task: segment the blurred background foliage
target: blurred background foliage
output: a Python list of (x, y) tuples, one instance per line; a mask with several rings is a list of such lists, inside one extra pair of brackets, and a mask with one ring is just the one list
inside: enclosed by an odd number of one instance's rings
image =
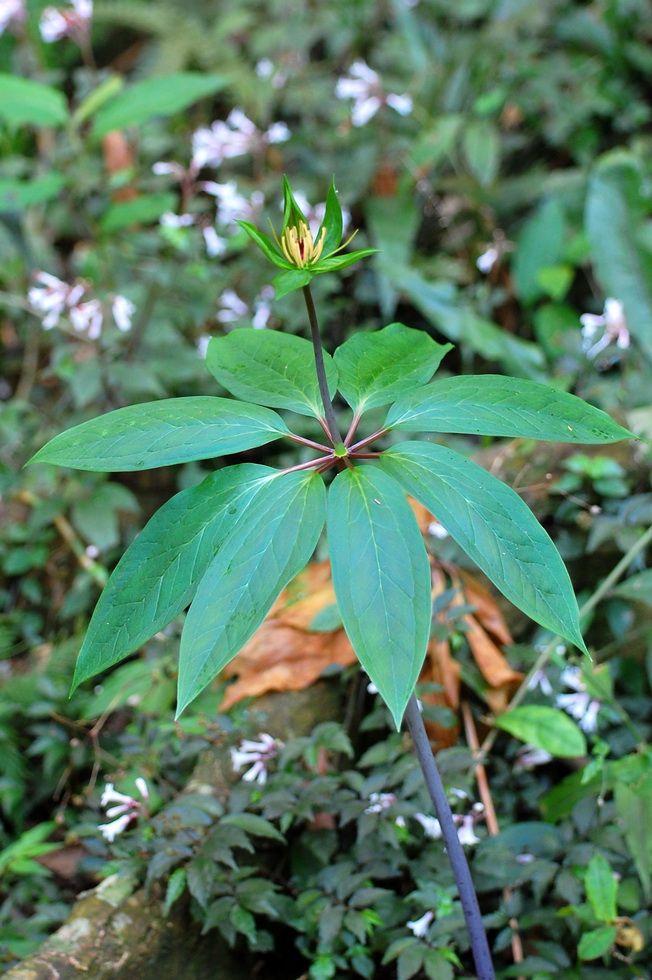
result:
[[(417, 811), (414, 767), (399, 737), (386, 732), (383, 710), (364, 701), (363, 719), (349, 710), (347, 731), (323, 730), (282, 758), (275, 778), (283, 784), (264, 791), (243, 783), (227, 807), (268, 821), (241, 823), (234, 838), (217, 852), (210, 828), (225, 816), (225, 806), (197, 804), (202, 814), (175, 836), (163, 818), (135, 831), (108, 865), (110, 846), (97, 834), (102, 779), (131, 792), (140, 774), (157, 787), (154, 808), (174, 807), (202, 751), (257, 734), (255, 705), (219, 715), (220, 691), (202, 695), (189, 716), (173, 726), (177, 623), (131, 660), (69, 701), (66, 694), (81, 637), (108, 572), (152, 512), (177, 490), (200, 482), (209, 463), (113, 477), (41, 467), (23, 470), (24, 461), (54, 433), (100, 413), (150, 398), (221, 393), (202, 365), (208, 338), (254, 323), (259, 328), (304, 332), (302, 305), (291, 295), (275, 303), (269, 270), (234, 220), (279, 224), (282, 174), (315, 207), (334, 177), (358, 247), (378, 247), (377, 256), (340, 274), (314, 281), (326, 346), (397, 320), (456, 344), (443, 373), (489, 372), (532, 378), (581, 395), (645, 437), (652, 435), (652, 4), (650, 0), (133, 0), (59, 7), (59, 22), (39, 0), (0, 2), (0, 946), (6, 967), (35, 948), (65, 917), (76, 893), (123, 865), (153, 881), (170, 872), (169, 907), (188, 887), (195, 917), (250, 948), (270, 972), (289, 930), (297, 939), (297, 976), (450, 977), (467, 950), (448, 882), (430, 842), (404, 827)], [(596, 664), (606, 664), (589, 754), (569, 773), (567, 762), (518, 769), (519, 742), (505, 732), (488, 763), (500, 820), (512, 837), (485, 838), (474, 863), (503, 976), (642, 977), (649, 969), (652, 776), (644, 740), (649, 736), (652, 623), (647, 553), (642, 549), (586, 623)], [(639, 541), (652, 516), (647, 442), (598, 449), (586, 455), (567, 448), (450, 437), (522, 493), (560, 546), (581, 598)], [(491, 707), (459, 611), (435, 622), (458, 658), (467, 696), (481, 719)], [(256, 903), (248, 835), (287, 836), (281, 872)], [(512, 613), (507, 616), (519, 644), (507, 651), (514, 671), (529, 669), (546, 639)], [(449, 747), (447, 779), (473, 797), (467, 749)], [(298, 448), (275, 445), (246, 453), (251, 461), (290, 466), (305, 459)], [(393, 792), (402, 803), (371, 823), (362, 800)], [(509, 921), (519, 918), (526, 962), (509, 967)], [(562, 690), (562, 663), (556, 653), (551, 671), (553, 689), (531, 695), (546, 705)], [(363, 702), (353, 671), (340, 671), (344, 704)], [(445, 570), (463, 561), (450, 542), (431, 538)], [(404, 924), (436, 910), (435, 930), (420, 936)], [(620, 876), (617, 903), (596, 855)], [(311, 837), (311, 819), (323, 806), (332, 821)], [(239, 914), (218, 903), (226, 892), (241, 895)], [(334, 762), (362, 754), (361, 771)], [(283, 806), (298, 808), (293, 827), (282, 819)], [(373, 733), (352, 738), (351, 718)], [(311, 419), (301, 418), (302, 435), (315, 437)], [(375, 893), (350, 900), (361, 882)]]

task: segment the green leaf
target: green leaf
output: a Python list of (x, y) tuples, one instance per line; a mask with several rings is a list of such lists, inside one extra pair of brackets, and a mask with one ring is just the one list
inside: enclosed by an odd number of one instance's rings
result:
[(273, 241), (267, 235), (263, 233), (254, 225), (249, 222), (242, 220), (237, 220), (239, 225), (258, 246), (267, 258), (279, 267), (290, 270), (294, 268), (280, 253)]
[(451, 377), (411, 392), (399, 399), (390, 409), (385, 424), (386, 428), (436, 432), (458, 432), (480, 435), (520, 437), (587, 444), (608, 442), (633, 437), (632, 433), (614, 422), (607, 414), (573, 395), (533, 381), (497, 375)]
[(56, 197), (65, 183), (65, 176), (59, 173), (51, 173), (41, 177), (37, 177), (31, 180), (7, 179), (0, 180), (0, 211), (6, 212), (23, 210), (32, 206), (46, 202)]
[(323, 527), (325, 512), (325, 488), (320, 476), (303, 471), (272, 476), (264, 481), (246, 508), (237, 515), (215, 558), (202, 579), (186, 619), (181, 639), (178, 690), (178, 715), (233, 657), (261, 624), (279, 593), (309, 560)]
[(489, 186), (496, 179), (500, 162), (500, 138), (493, 123), (485, 119), (470, 120), (464, 131), (462, 141), (464, 155), (469, 169), (483, 187)]
[(344, 626), (359, 659), (388, 706), (398, 729), (424, 660), (431, 622), (431, 586), (429, 561), (413, 512), (397, 484), (374, 466), (365, 465), (339, 472), (330, 487), (328, 498), (328, 537), (334, 587)]
[(648, 903), (652, 900), (652, 756), (649, 750), (638, 755), (625, 757), (609, 765), (610, 780), (613, 787), (618, 817), (624, 832), (626, 843), (635, 862), (637, 871)]
[(587, 748), (585, 736), (574, 721), (561, 710), (546, 706), (535, 705), (517, 706), (494, 719), (496, 727), (508, 732), (517, 738), (537, 748), (545, 750), (555, 757), (578, 757), (586, 754)]
[(524, 303), (531, 303), (546, 293), (539, 278), (540, 270), (557, 264), (562, 256), (565, 228), (565, 215), (563, 205), (559, 199), (553, 197), (543, 202), (534, 214), (525, 224), (519, 236), (512, 266), (517, 292)]
[(241, 464), (214, 472), (200, 484), (177, 494), (157, 511), (120, 559), (97, 603), (76, 665), (73, 687), (113, 665), (138, 648), (185, 609), (193, 599), (199, 582), (212, 562), (229, 530), (241, 518), (258, 492), (277, 471), (267, 467), (250, 464)]
[(453, 345), (439, 345), (423, 331), (409, 328), (400, 323), (394, 323), (375, 333), (356, 333), (334, 353), (334, 359), (339, 371), (339, 389), (351, 408), (358, 413), (393, 401), (400, 395), (430, 380), (442, 359)]
[(313, 272), (305, 270), (293, 269), (277, 275), (273, 280), (273, 284), (275, 289), (275, 298), (279, 299), (292, 292), (309, 284), (313, 277)]
[(150, 224), (158, 219), (164, 212), (173, 210), (177, 200), (177, 195), (173, 193), (161, 192), (160, 193), (144, 194), (132, 200), (114, 203), (109, 206), (102, 217), (100, 224), (103, 232), (107, 233), (122, 229), (136, 223), (141, 224)]
[(152, 117), (167, 117), (185, 109), (199, 100), (224, 88), (228, 81), (225, 76), (199, 73), (181, 72), (162, 77), (157, 77), (137, 82), (124, 90), (98, 111), (95, 117), (92, 129), (92, 136), (97, 139), (112, 131), (140, 125)]
[(578, 955), (581, 960), (590, 960), (599, 958), (609, 950), (614, 944), (617, 932), (617, 926), (603, 926), (583, 934), (578, 945)]
[(609, 863), (602, 854), (597, 853), (593, 855), (588, 865), (585, 881), (586, 893), (594, 914), (597, 919), (605, 923), (610, 923), (617, 917), (617, 899), (618, 885), (611, 867)]
[(86, 422), (56, 436), (32, 457), (28, 465), (37, 462), (47, 462), (79, 469), (115, 472), (145, 469), (220, 456), (263, 445), (288, 433), (288, 429), (280, 416), (268, 409), (219, 397), (198, 396), (169, 399), (122, 408)]
[(649, 606), (652, 606), (652, 568), (645, 570), (630, 577), (613, 589), (611, 594), (620, 598), (641, 602)]
[(287, 843), (286, 839), (282, 833), (269, 821), (261, 816), (255, 814), (242, 812), (228, 814), (221, 818), (220, 823), (235, 826), (251, 835), (263, 837), (275, 840), (283, 843)]
[(419, 442), (405, 442), (397, 445), (380, 457), (379, 465), (434, 514), (451, 535), (506, 597), (536, 622), (587, 651), (580, 632), (578, 607), (568, 573), (552, 541), (520, 497), (510, 488), (478, 466), (457, 453), (442, 446)]
[(123, 89), (125, 82), (122, 76), (116, 74), (108, 77), (95, 88), (91, 90), (74, 111), (72, 118), (74, 125), (79, 126), (98, 111), (101, 107), (117, 95)]
[(12, 126), (31, 125), (56, 126), (66, 123), (69, 117), (66, 101), (64, 96), (59, 90), (35, 81), (10, 74), (0, 73), (0, 91), (2, 95), (0, 102), (0, 119)]
[[(206, 360), (207, 368), (220, 384), (236, 397), (276, 408), (282, 408), (318, 418), (323, 416), (324, 409), (321, 400), (311, 341), (293, 335), (272, 331), (243, 328), (232, 331), (224, 337), (214, 338), (210, 341)], [(329, 390), (332, 398), (337, 389), (338, 370), (329, 354), (323, 353)]]
[(168, 880), (165, 899), (163, 907), (164, 915), (169, 915), (171, 909), (174, 904), (186, 889), (187, 876), (187, 872), (185, 868), (177, 868), (171, 875)]
[(586, 231), (590, 240), (596, 275), (606, 293), (622, 302), (629, 329), (648, 357), (652, 357), (652, 253), (642, 240), (641, 232), (649, 218), (649, 200), (644, 186), (646, 179), (636, 158), (621, 150), (603, 155), (589, 179), (585, 216)]

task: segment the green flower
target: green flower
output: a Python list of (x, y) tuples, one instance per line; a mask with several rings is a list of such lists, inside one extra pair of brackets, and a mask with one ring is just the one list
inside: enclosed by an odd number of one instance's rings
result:
[(328, 192), (324, 218), (316, 236), (312, 235), (307, 219), (294, 198), (288, 181), (284, 176), (284, 216), (280, 239), (272, 228), (273, 240), (247, 221), (238, 222), (270, 261), (285, 271), (273, 279), (277, 298), (309, 284), (314, 275), (344, 268), (364, 257), (374, 253), (377, 249), (362, 249), (342, 255), (338, 254), (350, 243), (353, 235), (345, 242), (341, 242), (343, 229), (342, 212), (333, 181)]

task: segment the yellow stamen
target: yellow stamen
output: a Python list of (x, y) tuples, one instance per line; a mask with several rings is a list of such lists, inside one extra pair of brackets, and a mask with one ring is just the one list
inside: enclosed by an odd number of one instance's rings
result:
[(288, 227), (284, 233), (280, 242), (283, 253), (287, 260), (299, 268), (305, 268), (316, 262), (322, 254), (327, 229), (323, 228), (316, 243), (309, 228), (305, 222), (300, 221), (297, 227)]

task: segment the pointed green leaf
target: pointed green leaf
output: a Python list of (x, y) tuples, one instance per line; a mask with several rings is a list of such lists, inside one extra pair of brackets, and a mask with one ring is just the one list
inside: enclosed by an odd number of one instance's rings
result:
[(596, 959), (604, 955), (614, 944), (618, 930), (616, 925), (612, 926), (603, 926), (587, 932), (583, 934), (578, 945), (578, 957), (582, 960), (591, 960)]
[(225, 76), (195, 72), (178, 72), (165, 76), (142, 80), (130, 85), (97, 112), (92, 129), (92, 137), (99, 139), (111, 130), (140, 125), (149, 119), (155, 117), (168, 116), (181, 111), (199, 100), (218, 91), (226, 86), (228, 80)]
[(30, 125), (57, 126), (65, 123), (69, 117), (65, 96), (57, 89), (33, 80), (6, 73), (0, 73), (0, 90), (2, 94), (0, 101), (0, 120), (12, 126)]
[[(324, 411), (320, 395), (312, 344), (308, 340), (289, 334), (243, 327), (224, 336), (210, 340), (206, 361), (208, 369), (220, 384), (236, 397), (276, 408), (282, 408), (318, 418), (322, 416)], [(332, 398), (337, 388), (337, 369), (330, 355), (323, 353), (329, 389)]]
[(360, 661), (388, 705), (398, 729), (424, 660), (431, 624), (431, 582), (429, 562), (414, 514), (399, 486), (374, 466), (366, 465), (339, 472), (328, 490), (328, 537), (333, 579), (338, 605), (346, 631)]
[(284, 203), (284, 213), (282, 231), (284, 233), (288, 227), (297, 227), (301, 221), (307, 225), (309, 224), (302, 210), (295, 199), (286, 176), (284, 174), (283, 179)]
[(618, 425), (605, 413), (573, 395), (533, 381), (497, 375), (451, 377), (405, 395), (390, 408), (385, 424), (387, 428), (435, 432), (456, 432), (494, 436), (521, 437), (587, 444), (609, 442), (635, 437), (628, 430)]
[(316, 241), (318, 241), (323, 227), (327, 230), (324, 240), (323, 254), (327, 255), (339, 247), (342, 241), (343, 227), (342, 209), (338, 197), (333, 179), (328, 191), (324, 218), (317, 234)]
[(187, 616), (181, 640), (178, 688), (178, 715), (188, 705), (241, 648), (261, 624), (282, 589), (305, 565), (311, 556), (323, 527), (325, 514), (325, 488), (320, 475), (303, 472), (277, 473), (261, 484), (255, 496), (237, 516), (216, 557), (202, 579)]
[(334, 359), (339, 371), (339, 390), (354, 411), (361, 413), (367, 409), (392, 402), (401, 395), (430, 380), (445, 354), (453, 348), (451, 344), (439, 345), (423, 331), (409, 328), (400, 323), (393, 323), (379, 331), (372, 333), (356, 333), (335, 352)]
[(379, 465), (407, 491), (431, 511), (451, 535), (506, 597), (535, 621), (587, 651), (580, 632), (578, 607), (568, 573), (554, 544), (523, 501), (513, 490), (472, 462), (455, 452), (442, 446), (420, 442), (405, 442), (397, 445), (380, 457)]
[(276, 471), (268, 467), (251, 464), (241, 464), (214, 472), (197, 486), (179, 493), (159, 509), (125, 552), (112, 574), (95, 608), (76, 666), (73, 687), (118, 662), (143, 644), (185, 609), (192, 600), (198, 584), (217, 553), (223, 539), (261, 487)]
[(372, 248), (368, 248), (329, 257), (321, 259), (312, 267), (312, 271), (316, 273), (334, 271), (348, 267), (361, 259), (377, 253), (378, 249)]
[(496, 726), (526, 743), (543, 750), (556, 757), (580, 757), (585, 755), (587, 750), (586, 738), (578, 726), (569, 716), (559, 709), (540, 705), (526, 705), (516, 707), (497, 717), (494, 722)]
[[(309, 284), (314, 276), (312, 271), (296, 269), (292, 269), (278, 275), (273, 279), (273, 283), (275, 290), (275, 298), (279, 299), (292, 292)], [(278, 261), (276, 264), (281, 265)]]
[(122, 408), (86, 422), (56, 436), (32, 457), (29, 463), (47, 462), (79, 469), (114, 472), (147, 469), (167, 465), (221, 456), (263, 445), (290, 432), (280, 416), (268, 409), (225, 398), (198, 396), (174, 398)]
[(593, 855), (588, 865), (585, 881), (586, 893), (594, 914), (599, 921), (610, 924), (617, 916), (617, 902), (618, 884), (615, 878), (614, 873), (609, 863), (602, 854), (597, 853)]
[(248, 235), (258, 246), (267, 258), (279, 267), (289, 270), (295, 268), (286, 259), (282, 257), (272, 240), (265, 234), (259, 231), (257, 227), (247, 221), (239, 220), (238, 223)]

